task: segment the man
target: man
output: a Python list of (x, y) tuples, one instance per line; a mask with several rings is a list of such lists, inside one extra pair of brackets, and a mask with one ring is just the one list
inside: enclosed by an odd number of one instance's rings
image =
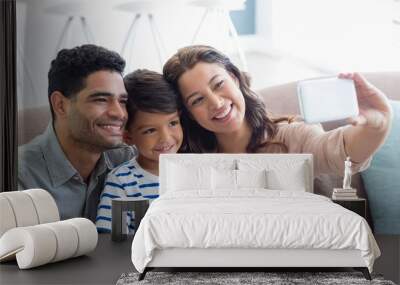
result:
[(83, 216), (95, 221), (99, 197), (107, 174), (110, 170), (123, 162), (132, 158), (134, 153), (132, 149), (123, 145), (122, 134), (127, 118), (126, 106), (127, 94), (123, 81), (122, 73), (126, 62), (116, 53), (95, 45), (84, 45), (79, 47), (61, 50), (52, 62), (48, 75), (49, 84), (48, 93), (52, 119), (46, 131), (28, 144), (19, 148), (18, 185), (19, 189), (42, 188), (50, 192), (54, 198), (60, 211), (61, 219)]

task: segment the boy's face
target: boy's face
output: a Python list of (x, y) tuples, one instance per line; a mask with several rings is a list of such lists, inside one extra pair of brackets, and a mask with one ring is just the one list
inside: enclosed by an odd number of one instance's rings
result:
[(126, 143), (137, 147), (139, 154), (139, 160), (143, 162), (146, 161), (150, 163), (158, 162), (160, 153), (176, 153), (182, 144), (183, 135), (178, 112), (168, 114), (162, 113), (152, 113), (137, 111), (133, 120), (129, 127), (125, 133), (124, 138)]

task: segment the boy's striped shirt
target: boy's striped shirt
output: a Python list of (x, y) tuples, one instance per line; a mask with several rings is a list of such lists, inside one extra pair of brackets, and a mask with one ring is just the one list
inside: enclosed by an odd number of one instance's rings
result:
[[(111, 201), (116, 198), (135, 197), (148, 198), (146, 199), (152, 200), (158, 198), (159, 188), (159, 181), (158, 176), (152, 174), (143, 169), (137, 162), (136, 159), (132, 159), (116, 168), (109, 173), (106, 180), (104, 189), (100, 197), (100, 202), (98, 206), (96, 222), (96, 226), (99, 232), (111, 232)], [(128, 212), (126, 218), (126, 222), (129, 234), (134, 233), (134, 212)]]

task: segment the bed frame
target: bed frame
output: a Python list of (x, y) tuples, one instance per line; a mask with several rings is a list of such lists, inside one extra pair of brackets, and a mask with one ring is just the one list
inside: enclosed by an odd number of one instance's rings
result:
[(372, 279), (359, 250), (336, 250), (314, 249), (240, 249), (236, 248), (216, 249), (171, 248), (161, 250), (157, 249), (154, 253), (153, 259), (139, 276), (139, 280), (143, 280), (147, 272), (157, 268), (231, 268), (240, 271), (246, 271), (246, 269), (263, 268), (314, 268), (326, 268), (349, 267), (362, 272), (367, 281)]

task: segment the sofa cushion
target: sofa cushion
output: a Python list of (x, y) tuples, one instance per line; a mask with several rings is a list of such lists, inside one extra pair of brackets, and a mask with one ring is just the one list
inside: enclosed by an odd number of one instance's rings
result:
[(366, 171), (362, 172), (362, 175), (368, 196), (371, 213), (374, 225), (375, 233), (382, 234), (387, 234), (400, 235), (400, 144), (400, 101), (391, 101), (394, 115), (390, 133), (383, 145), (374, 156), (370, 166)]
[(51, 116), (50, 110), (49, 106), (39, 106), (41, 107), (36, 107), (24, 109), (18, 111), (18, 130), (17, 128), (18, 136), (18, 146), (25, 144), (29, 142), (38, 135), (44, 132), (49, 123)]

